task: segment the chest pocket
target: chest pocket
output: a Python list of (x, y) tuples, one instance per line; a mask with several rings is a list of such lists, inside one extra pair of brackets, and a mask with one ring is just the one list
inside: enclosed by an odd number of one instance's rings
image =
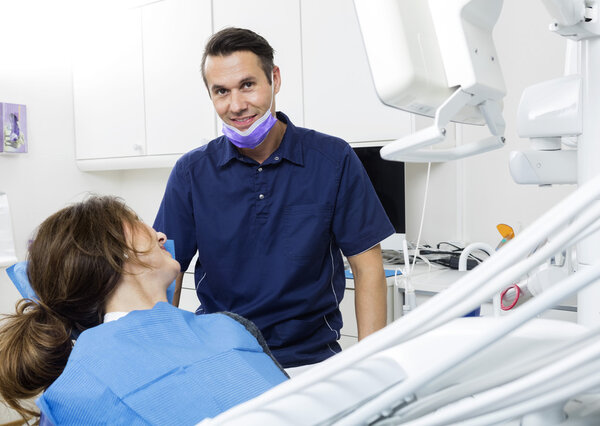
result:
[(332, 206), (311, 204), (307, 205), (289, 206), (284, 208), (283, 213), (284, 234), (286, 254), (291, 258), (297, 260), (307, 260), (323, 258), (327, 252), (331, 235), (330, 229), (333, 210)]

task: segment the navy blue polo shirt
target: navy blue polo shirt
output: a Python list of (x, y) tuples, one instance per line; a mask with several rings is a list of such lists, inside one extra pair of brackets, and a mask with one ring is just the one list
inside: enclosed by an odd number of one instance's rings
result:
[(244, 156), (223, 136), (182, 156), (172, 170), (154, 227), (174, 240), (177, 259), (185, 271), (197, 250), (198, 260), (195, 266), (195, 285), (200, 304), (197, 313), (230, 311), (248, 318), (259, 327), (274, 355), (284, 368), (319, 362), (341, 350), (337, 342), (342, 322), (339, 306), (345, 287), (344, 267), (340, 249), (347, 257), (359, 254), (379, 243), (394, 231), (359, 160), (349, 145), (343, 140), (314, 131), (294, 126), (285, 114), (278, 113), (277, 118), (288, 125), (279, 148), (262, 164)]

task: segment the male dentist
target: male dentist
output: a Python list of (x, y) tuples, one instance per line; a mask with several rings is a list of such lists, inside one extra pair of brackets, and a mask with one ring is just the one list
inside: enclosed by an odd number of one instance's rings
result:
[(386, 325), (386, 286), (379, 243), (394, 231), (359, 160), (348, 143), (338, 138), (295, 126), (285, 114), (276, 111), (276, 97), (281, 87), (281, 71), (273, 62), (273, 49), (263, 37), (247, 29), (227, 28), (213, 35), (207, 43), (202, 61), (202, 75), (216, 111), (223, 123), (223, 135), (183, 156), (172, 170), (154, 227), (174, 239), (177, 259), (185, 272), (196, 251), (195, 284), (199, 302), (198, 314), (222, 311), (230, 311), (248, 318), (258, 326), (277, 360), (292, 375), (339, 352), (341, 348), (337, 342), (342, 323), (339, 305), (346, 289), (342, 253), (347, 257), (354, 275), (356, 308), (359, 340)]

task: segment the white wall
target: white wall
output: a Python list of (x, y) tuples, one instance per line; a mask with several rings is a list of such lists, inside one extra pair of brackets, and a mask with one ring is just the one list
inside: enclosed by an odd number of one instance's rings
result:
[[(2, 54), (0, 65), (0, 102), (18, 103), (27, 105), (27, 129), (29, 150), (27, 154), (0, 154), (0, 190), (8, 194), (12, 216), (18, 258), (24, 260), (28, 241), (35, 227), (46, 217), (67, 204), (80, 198), (88, 192), (116, 194), (124, 197), (146, 221), (152, 223), (169, 171), (162, 169), (153, 171), (84, 173), (77, 169), (74, 156), (74, 136), (72, 80), (69, 54), (71, 21), (69, 14), (71, 0), (21, 0), (12, 2), (0, 0)], [(18, 295), (3, 271), (0, 275), (0, 313), (12, 312)]]
[[(540, 215), (563, 198), (575, 188), (571, 185), (545, 187), (515, 185), (509, 173), (508, 162), (510, 150), (528, 149), (528, 140), (519, 138), (516, 131), (516, 113), (522, 90), (532, 84), (561, 76), (563, 72), (565, 41), (547, 30), (551, 19), (540, 1), (505, 1), (500, 17), (493, 34), (508, 93), (504, 101), (504, 116), (506, 123), (506, 146), (500, 150), (452, 163), (432, 165), (432, 174), (423, 234), (424, 240), (432, 244), (445, 240), (453, 240), (469, 242), (482, 241), (494, 246), (502, 239), (495, 226), (500, 223), (511, 225), (518, 232), (530, 224)], [(407, 218), (408, 238), (416, 241), (424, 186), (426, 165), (412, 164), (407, 167)], [(489, 135), (487, 131), (473, 126), (458, 125), (457, 140), (467, 142)]]
[[(2, 55), (0, 62), (0, 102), (25, 104), (27, 108), (27, 129), (29, 150), (27, 154), (0, 154), (0, 190), (7, 193), (10, 204), (17, 254), (20, 260), (24, 260), (28, 241), (35, 227), (49, 215), (65, 205), (78, 199), (88, 192), (121, 195), (147, 222), (152, 223), (169, 171), (164, 169), (147, 171), (83, 173), (75, 166), (72, 81), (69, 52), (70, 38), (70, 0), (24, 0), (14, 1), (0, 0)], [(0, 270), (0, 314), (12, 312), (19, 295), (3, 270)], [(0, 423), (19, 417), (0, 404)]]

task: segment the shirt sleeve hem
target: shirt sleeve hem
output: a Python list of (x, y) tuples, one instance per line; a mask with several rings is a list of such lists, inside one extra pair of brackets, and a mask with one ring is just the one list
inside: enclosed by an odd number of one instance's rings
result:
[(371, 249), (388, 237), (394, 233), (393, 230), (381, 234), (377, 236), (373, 237), (364, 237), (357, 243), (353, 249), (347, 250), (342, 249), (344, 256), (349, 257), (355, 256), (363, 253)]

